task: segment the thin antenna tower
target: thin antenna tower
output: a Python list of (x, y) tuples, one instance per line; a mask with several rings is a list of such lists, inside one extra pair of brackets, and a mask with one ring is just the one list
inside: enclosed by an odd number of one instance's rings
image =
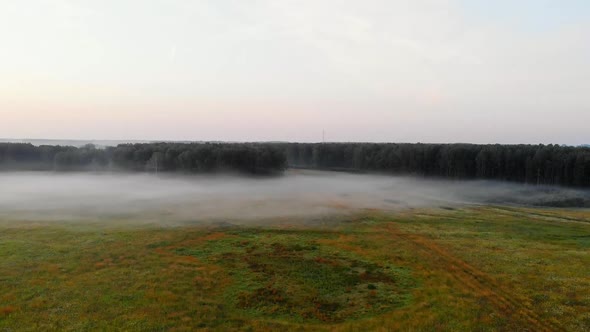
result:
[(325, 143), (325, 131), (323, 128), (322, 135), (322, 142)]

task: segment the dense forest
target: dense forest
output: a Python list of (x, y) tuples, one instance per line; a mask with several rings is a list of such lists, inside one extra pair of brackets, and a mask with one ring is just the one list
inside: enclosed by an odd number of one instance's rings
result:
[(590, 187), (590, 148), (553, 145), (497, 145), (451, 144), (337, 143), (318, 143), (314, 144), (288, 143), (284, 146), (289, 165), (293, 167), (390, 173), (458, 179), (473, 179), (478, 178), (522, 182), (532, 184), (541, 184)]
[(234, 171), (251, 174), (266, 174), (280, 172), (287, 167), (369, 172), (461, 179), (488, 179), (540, 184), (590, 187), (590, 148), (553, 145), (500, 145), (444, 144), (344, 143), (161, 143), (125, 144), (101, 149), (88, 145), (79, 148), (67, 146), (36, 146), (20, 143), (0, 143), (0, 170), (40, 170), (73, 171), (96, 170), (203, 173), (221, 171)]
[(286, 166), (284, 151), (278, 147), (270, 144), (199, 143), (184, 144), (176, 143), (122, 144), (115, 147), (108, 147), (104, 149), (99, 149), (92, 145), (87, 145), (79, 148), (68, 146), (51, 146), (47, 145), (35, 146), (30, 144), (12, 143), (2, 143), (0, 147), (0, 169), (7, 170), (44, 170), (67, 171), (133, 171), (166, 172), (204, 173), (220, 171), (232, 171), (251, 174), (265, 174), (283, 171)]

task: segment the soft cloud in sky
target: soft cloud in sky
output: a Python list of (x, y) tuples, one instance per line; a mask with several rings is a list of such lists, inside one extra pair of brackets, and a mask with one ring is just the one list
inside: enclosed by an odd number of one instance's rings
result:
[(590, 94), (590, 2), (579, 0), (524, 0), (520, 1), (446, 0), (395, 1), (391, 0), (259, 0), (247, 1), (225, 0), (104, 0), (25, 0), (0, 2), (0, 137), (113, 139), (256, 140), (319, 141), (324, 128), (330, 141), (343, 141), (553, 143), (571, 144), (590, 143)]

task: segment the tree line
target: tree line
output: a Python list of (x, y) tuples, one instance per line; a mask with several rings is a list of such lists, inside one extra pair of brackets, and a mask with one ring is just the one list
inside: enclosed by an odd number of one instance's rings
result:
[(553, 145), (511, 145), (375, 143), (162, 143), (126, 144), (100, 149), (90, 144), (82, 147), (37, 145), (19, 143), (0, 143), (0, 170), (49, 170), (64, 171), (107, 170), (202, 173), (222, 171), (234, 171), (251, 174), (260, 174), (281, 172), (287, 167), (299, 167), (315, 169), (353, 171), (436, 177), (455, 179), (486, 179), (521, 182), (530, 184), (590, 187), (590, 147), (577, 147)]
[(457, 179), (484, 179), (512, 181), (534, 184), (590, 187), (590, 147), (579, 147), (552, 145), (514, 145), (436, 144), (354, 143), (285, 143), (284, 147), (288, 162), (291, 167), (389, 173)]
[(38, 146), (22, 143), (0, 143), (0, 169), (7, 170), (99, 171), (134, 171), (204, 173), (223, 171), (232, 171), (251, 174), (262, 174), (280, 172), (286, 168), (284, 151), (275, 145), (267, 144), (209, 143), (168, 143), (124, 144), (103, 149), (99, 149), (92, 145), (87, 145), (82, 147), (42, 145)]

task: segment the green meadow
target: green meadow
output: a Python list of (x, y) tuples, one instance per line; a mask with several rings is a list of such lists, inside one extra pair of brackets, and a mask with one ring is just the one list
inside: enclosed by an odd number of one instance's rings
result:
[(521, 208), (500, 206), (482, 206), (465, 208), (410, 209), (396, 212), (369, 210), (346, 216), (323, 217), (319, 223), (296, 218), (265, 221), (257, 226), (225, 224), (163, 226), (127, 223), (123, 220), (112, 220), (95, 223), (82, 222), (0, 221), (0, 331), (225, 331), (229, 330), (260, 331), (357, 331), (361, 330), (446, 331), (590, 331), (590, 210)]

